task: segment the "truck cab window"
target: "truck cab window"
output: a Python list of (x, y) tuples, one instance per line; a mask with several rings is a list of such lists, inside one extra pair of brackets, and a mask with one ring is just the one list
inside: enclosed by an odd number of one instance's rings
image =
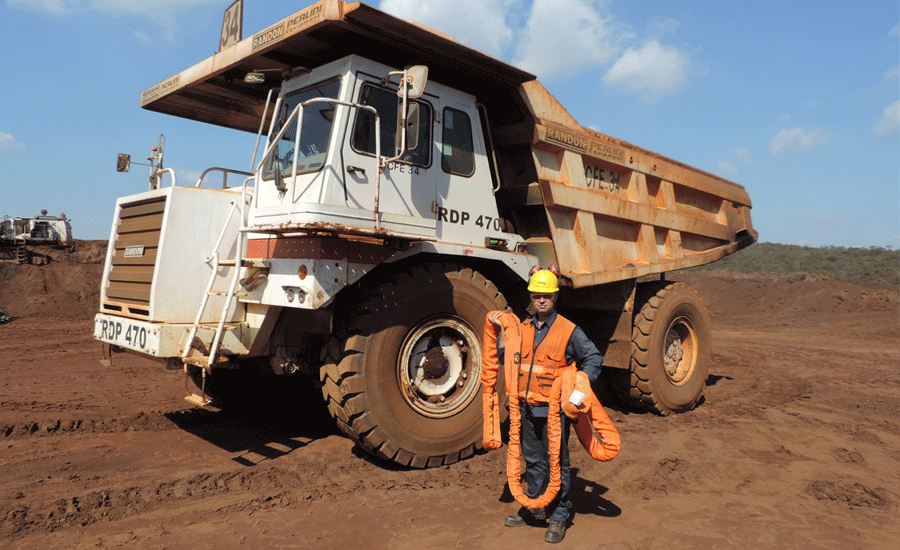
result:
[[(335, 104), (325, 103), (315, 103), (303, 108), (301, 136), (299, 143), (297, 174), (303, 174), (317, 171), (324, 166), (329, 144), (329, 138), (334, 117)], [(279, 132), (296, 106), (302, 102), (317, 97), (337, 98), (340, 87), (340, 79), (318, 84), (292, 93), (284, 98), (273, 131), (273, 136)], [(292, 174), (297, 123), (296, 118), (291, 121), (287, 131), (277, 145), (272, 155), (267, 160), (264, 176), (267, 180), (273, 177), (273, 167), (277, 161), (283, 176), (287, 177)]]
[(465, 112), (448, 107), (444, 109), (443, 118), (442, 151), (441, 166), (444, 171), (455, 175), (470, 176), (474, 173), (475, 168), (472, 127), (470, 118)]
[[(381, 155), (387, 157), (392, 157), (397, 154), (396, 133), (398, 114), (399, 98), (394, 92), (366, 84), (361, 91), (359, 103), (375, 107), (379, 114), (381, 139)], [(425, 167), (430, 164), (432, 110), (429, 104), (421, 101), (414, 101), (420, 108), (419, 123), (419, 138), (417, 147), (413, 150), (407, 151), (400, 160)], [(356, 151), (375, 155), (375, 117), (370, 111), (358, 110), (351, 140), (352, 146)]]

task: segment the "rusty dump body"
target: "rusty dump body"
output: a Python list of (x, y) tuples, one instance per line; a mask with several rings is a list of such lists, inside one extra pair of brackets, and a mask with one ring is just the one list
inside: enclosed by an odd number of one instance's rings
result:
[[(296, 73), (297, 67), (312, 68), (354, 53), (391, 66), (428, 65), (430, 80), (473, 94), (484, 108), (482, 126), (489, 138), (499, 212), (526, 241), (528, 251), (542, 263), (557, 263), (570, 285), (580, 288), (709, 263), (756, 242), (750, 216), (751, 201), (743, 186), (581, 126), (531, 74), (469, 48), (440, 33), (361, 4), (323, 0), (223, 50), (208, 59), (143, 92), (141, 105), (146, 109), (255, 133), (264, 114), (267, 89)], [(247, 72), (264, 70), (269, 86), (259, 87), (242, 82)]]
[[(751, 244), (758, 238), (750, 219), (751, 202), (744, 188), (735, 183), (598, 132), (582, 128), (537, 81), (522, 84), (521, 91), (534, 117), (532, 151), (537, 171), (536, 182), (528, 184), (524, 191), (526, 205), (541, 204), (546, 211), (554, 250), (561, 270), (577, 288), (710, 263)], [(522, 188), (508, 191), (522, 195)]]

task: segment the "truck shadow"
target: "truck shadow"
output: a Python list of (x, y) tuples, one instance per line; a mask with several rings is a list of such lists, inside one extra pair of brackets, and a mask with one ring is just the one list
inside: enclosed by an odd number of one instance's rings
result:
[[(274, 460), (287, 455), (315, 440), (335, 435), (345, 437), (329, 414), (319, 389), (312, 377), (271, 377), (265, 379), (242, 399), (223, 408), (195, 408), (165, 413), (165, 417), (181, 430), (210, 443), (229, 453), (241, 453), (231, 459), (249, 468), (267, 460)], [(601, 496), (607, 489), (590, 481), (577, 477), (577, 469), (573, 469), (572, 498), (576, 513), (615, 517), (621, 513), (620, 509)], [(633, 414), (606, 384), (595, 384), (595, 391), (607, 409), (625, 414)], [(413, 469), (373, 456), (355, 444), (352, 452), (360, 459), (368, 461), (383, 469), (400, 471)], [(709, 387), (723, 379), (730, 380), (727, 376), (709, 375), (706, 383)], [(508, 444), (509, 419), (501, 428), (503, 444)], [(514, 501), (507, 487), (501, 499), (505, 502)], [(485, 454), (484, 450), (477, 450), (476, 455)]]
[(328, 412), (319, 389), (307, 380), (294, 380), (273, 376), (248, 392), (245, 398), (222, 407), (195, 408), (166, 413), (165, 417), (180, 429), (214, 445), (226, 452), (241, 454), (231, 460), (246, 466), (254, 466), (264, 461), (277, 459), (305, 446), (315, 440), (335, 435), (342, 435)]

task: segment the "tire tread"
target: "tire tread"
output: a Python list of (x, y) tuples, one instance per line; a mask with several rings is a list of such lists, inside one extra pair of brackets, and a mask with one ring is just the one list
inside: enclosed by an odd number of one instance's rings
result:
[(702, 299), (692, 288), (684, 283), (660, 281), (643, 285), (639, 289), (635, 307), (640, 307), (639, 312), (634, 316), (632, 335), (632, 351), (630, 365), (630, 387), (627, 400), (630, 407), (638, 411), (648, 411), (664, 416), (674, 411), (665, 406), (660, 397), (653, 390), (651, 359), (652, 345), (651, 339), (652, 327), (662, 305), (671, 294), (677, 291), (689, 290), (694, 296), (698, 305), (705, 310)]

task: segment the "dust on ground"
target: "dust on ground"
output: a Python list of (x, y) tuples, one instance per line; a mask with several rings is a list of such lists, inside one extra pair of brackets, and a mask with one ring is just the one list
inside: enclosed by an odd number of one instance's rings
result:
[[(400, 469), (368, 458), (328, 422), (317, 390), (299, 382), (274, 388), (267, 399), (239, 411), (212, 412), (191, 408), (184, 400), (183, 374), (129, 354), (116, 355), (112, 369), (99, 365), (100, 346), (92, 338), (92, 316), (97, 308), (105, 241), (78, 241), (73, 251), (50, 251), (47, 266), (0, 264), (0, 308), (14, 319), (0, 328), (0, 546), (12, 549), (109, 547), (171, 549), (286, 548), (359, 548), (379, 549), (543, 547), (543, 529), (503, 527), (502, 516), (518, 509), (505, 486), (505, 451), (482, 453), (456, 464), (428, 470)], [(624, 441), (621, 454), (611, 463), (594, 462), (572, 437), (574, 516), (562, 547), (626, 550), (716, 548), (870, 549), (896, 548), (900, 542), (900, 368), (900, 330), (897, 289), (867, 288), (811, 276), (706, 272), (677, 274), (671, 278), (687, 281), (703, 295), (713, 318), (713, 360), (703, 402), (691, 412), (666, 418), (632, 413), (611, 402), (606, 406)]]

